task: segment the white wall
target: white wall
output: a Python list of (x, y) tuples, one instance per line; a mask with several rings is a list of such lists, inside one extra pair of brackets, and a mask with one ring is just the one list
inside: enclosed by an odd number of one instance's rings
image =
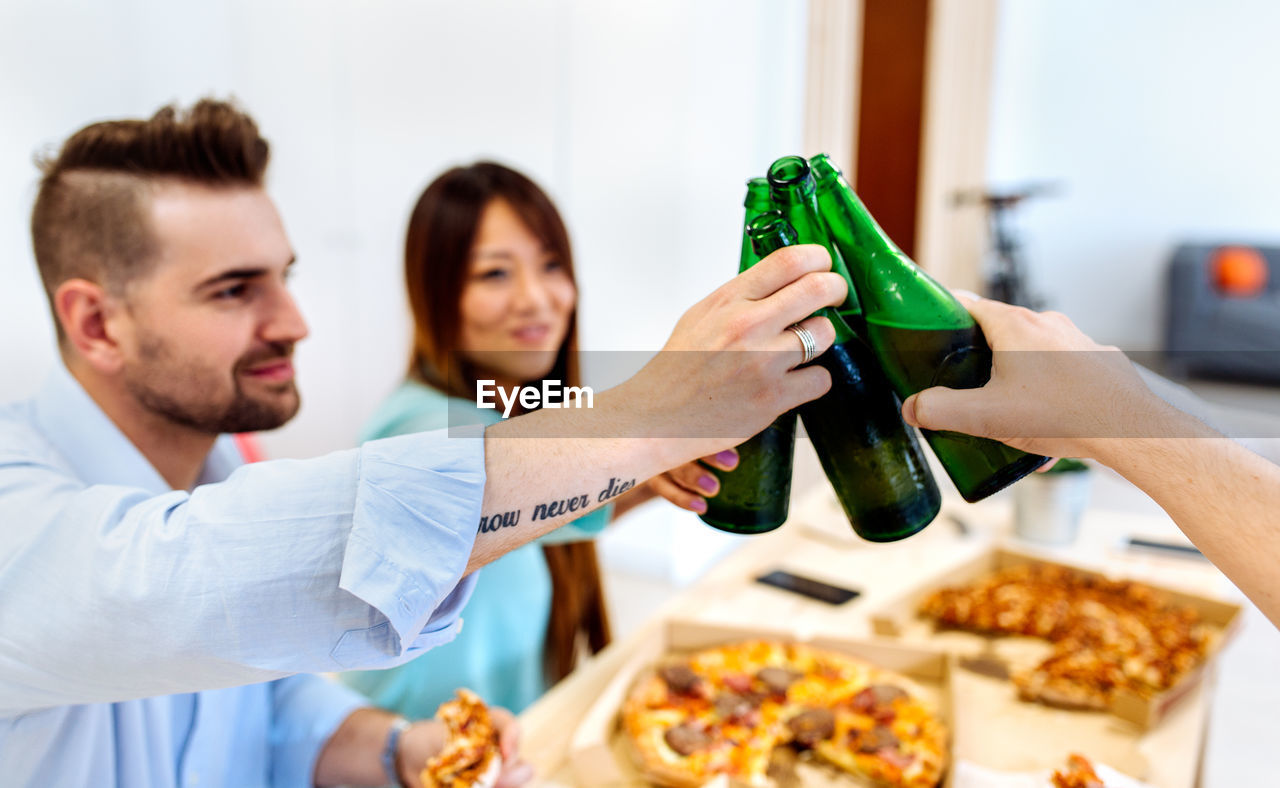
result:
[(1019, 223), (1028, 241), (1035, 287), (1098, 339), (1130, 349), (1159, 348), (1165, 263), (1172, 248), (1182, 240), (1237, 240), (1280, 243), (1280, 45), (1280, 4), (1265, 0), (1005, 0), (1002, 5), (994, 83), (988, 174), (992, 181), (1009, 184), (1032, 179), (1062, 179), (1067, 189), (1059, 196), (1028, 204)]
[(511, 163), (537, 178), (559, 203), (574, 237), (582, 289), (582, 344), (589, 349), (657, 350), (681, 312), (736, 271), (744, 181), (779, 155), (801, 151), (805, 4), (750, 0), (471, 0), (467, 2), (296, 0), (227, 0), (221, 3), (162, 2), (158, 0), (8, 0), (0, 6), (0, 333), (4, 338), (0, 401), (28, 394), (54, 359), (52, 334), (30, 251), (27, 223), (36, 175), (30, 156), (95, 118), (146, 115), (165, 102), (234, 93), (255, 116), (274, 148), (270, 183), (299, 256), (295, 290), (313, 333), (297, 350), (304, 409), (292, 423), (266, 440), (273, 456), (307, 456), (351, 445), (361, 423), (402, 373), (408, 338), (399, 259), (407, 213), (420, 190), (443, 167), (485, 156)]

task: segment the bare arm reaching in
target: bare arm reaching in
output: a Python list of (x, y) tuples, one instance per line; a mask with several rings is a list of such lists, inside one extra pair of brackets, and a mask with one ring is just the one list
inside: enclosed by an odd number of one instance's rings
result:
[(1098, 345), (1061, 314), (1036, 312), (983, 299), (964, 299), (967, 307), (981, 326), (995, 352), (991, 380), (984, 388), (972, 390), (928, 389), (903, 402), (903, 417), (916, 427), (957, 431), (997, 439), (1022, 450), (1053, 456), (1091, 457), (1116, 470), (1159, 503), (1193, 542), (1216, 565), (1276, 624), (1280, 627), (1280, 580), (1274, 572), (1274, 560), (1280, 553), (1280, 468), (1157, 397), (1144, 383), (1133, 366), (1117, 348)]

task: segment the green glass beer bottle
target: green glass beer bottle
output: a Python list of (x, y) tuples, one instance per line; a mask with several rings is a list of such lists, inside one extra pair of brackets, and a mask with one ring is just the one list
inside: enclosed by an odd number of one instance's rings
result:
[[(834, 244), (842, 254), (861, 302), (866, 324), (866, 337), (895, 392), (903, 399), (928, 387), (978, 388), (990, 379), (991, 350), (975, 321), (957, 298), (904, 255), (880, 228), (826, 154), (819, 154), (810, 161), (817, 184), (817, 209)], [(923, 431), (927, 440), (964, 499), (970, 502), (981, 500), (1032, 472), (1048, 460), (1044, 457), (1023, 452), (992, 440), (948, 432)]]
[[(901, 420), (899, 403), (882, 374), (869, 347), (848, 326), (836, 310), (827, 307), (818, 313), (830, 319), (837, 333), (833, 346), (813, 362), (829, 370), (833, 386), (823, 397), (799, 406), (800, 416), (826, 474), (855, 532), (866, 540), (878, 542), (896, 541), (918, 533), (934, 519), (940, 509), (940, 494), (913, 431)], [(776, 210), (753, 219), (748, 230), (758, 255), (763, 256), (777, 248), (797, 242), (797, 235), (784, 216)]]
[(831, 257), (833, 271), (842, 275), (849, 285), (849, 293), (845, 302), (836, 307), (836, 311), (859, 336), (864, 332), (862, 312), (850, 274), (838, 248), (832, 243), (822, 223), (815, 198), (816, 186), (809, 163), (801, 156), (787, 156), (775, 160), (768, 169), (767, 178), (770, 185), (773, 202), (792, 228), (800, 244), (818, 244), (826, 247)]
[(747, 190), (744, 200), (745, 215), (744, 219), (740, 257), (739, 273), (745, 271), (761, 258), (755, 254), (747, 229), (750, 223), (754, 218), (775, 208), (771, 195), (771, 189), (767, 179), (762, 177), (757, 177), (747, 180)]
[[(720, 488), (717, 494), (706, 499), (708, 508), (700, 517), (702, 521), (718, 529), (737, 534), (759, 534), (778, 528), (787, 519), (791, 485), (796, 416), (793, 410), (778, 417), (763, 431), (737, 447), (739, 462), (732, 472), (724, 472), (704, 464), (704, 468), (719, 480)], [(745, 271), (761, 259), (754, 251), (746, 227), (754, 218), (772, 209), (769, 184), (765, 178), (754, 178), (749, 181), (744, 205), (746, 210), (743, 233), (739, 272)]]

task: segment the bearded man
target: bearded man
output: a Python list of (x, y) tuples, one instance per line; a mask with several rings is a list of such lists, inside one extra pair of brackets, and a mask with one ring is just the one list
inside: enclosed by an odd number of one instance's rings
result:
[[(663, 354), (624, 385), (598, 395), (592, 411), (545, 410), (495, 425), (468, 439), (433, 432), (378, 441), (313, 460), (243, 464), (226, 433), (277, 428), (300, 408), (291, 355), (308, 330), (286, 285), (295, 255), (263, 183), (269, 149), (251, 118), (230, 104), (205, 100), (185, 112), (166, 107), (149, 119), (98, 122), (77, 132), (45, 163), (32, 217), (34, 253), (57, 328), (61, 362), (35, 397), (0, 409), (0, 783), (23, 786), (275, 786), (417, 784), (421, 768), (444, 744), (444, 726), (430, 720), (408, 725), (337, 685), (306, 673), (395, 666), (454, 636), (477, 568), (585, 513), (519, 518), (520, 526), (477, 534), (479, 520), (583, 494), (597, 507), (613, 479), (642, 480), (730, 447), (765, 427), (777, 415), (825, 392), (830, 379), (821, 367), (795, 368), (834, 339), (829, 322), (808, 315), (844, 299), (845, 287), (822, 250), (784, 249), (691, 308), (676, 327), (668, 347), (703, 352)], [(500, 715), (506, 786), (528, 780), (509, 716)]]

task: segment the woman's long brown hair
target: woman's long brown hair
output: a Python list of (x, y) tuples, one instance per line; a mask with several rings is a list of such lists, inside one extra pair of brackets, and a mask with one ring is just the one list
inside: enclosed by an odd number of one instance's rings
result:
[[(562, 263), (575, 284), (571, 247), (564, 223), (551, 200), (532, 180), (510, 168), (491, 162), (479, 162), (469, 166), (452, 168), (435, 179), (418, 199), (410, 219), (405, 246), (405, 279), (414, 325), (408, 376), (450, 395), (471, 399), (478, 372), (457, 352), (461, 324), (460, 301), (469, 266), (471, 250), (484, 209), (494, 198), (506, 201), (551, 254)], [(546, 671), (551, 684), (572, 672), (582, 639), (593, 654), (602, 649), (611, 640), (595, 544), (589, 540), (542, 547), (552, 582), (552, 601), (547, 636)], [(569, 386), (580, 386), (575, 306), (554, 365), (546, 377)]]

